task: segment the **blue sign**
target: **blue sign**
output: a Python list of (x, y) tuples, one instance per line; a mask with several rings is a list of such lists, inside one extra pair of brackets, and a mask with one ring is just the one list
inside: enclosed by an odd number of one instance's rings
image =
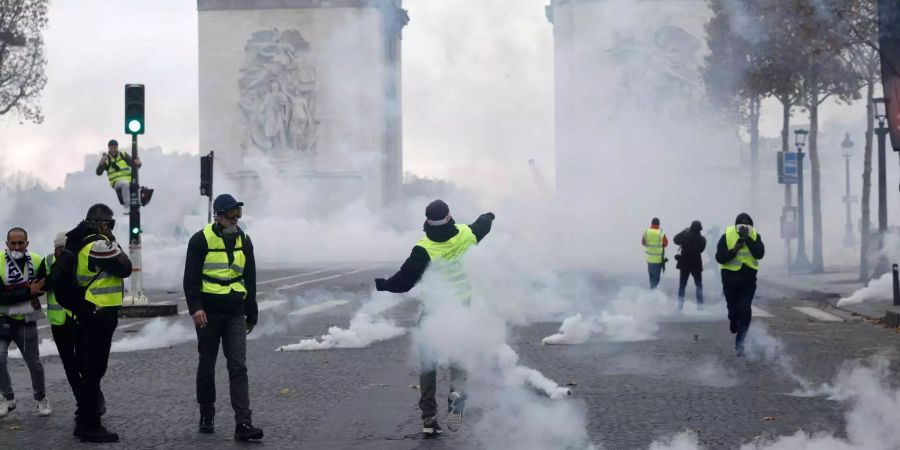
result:
[(779, 184), (795, 184), (799, 182), (799, 154), (796, 152), (778, 152), (778, 180)]

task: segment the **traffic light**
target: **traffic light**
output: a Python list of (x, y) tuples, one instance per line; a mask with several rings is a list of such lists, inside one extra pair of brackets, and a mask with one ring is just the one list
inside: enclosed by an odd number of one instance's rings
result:
[(200, 173), (200, 192), (201, 196), (206, 196), (212, 198), (213, 188), (213, 168), (214, 152), (210, 152), (207, 156), (201, 156)]
[(141, 231), (139, 213), (137, 214), (132, 214), (130, 217), (129, 226), (129, 242), (139, 242)]
[(133, 135), (144, 134), (145, 130), (144, 96), (144, 85), (140, 84), (127, 84), (125, 87), (125, 133)]

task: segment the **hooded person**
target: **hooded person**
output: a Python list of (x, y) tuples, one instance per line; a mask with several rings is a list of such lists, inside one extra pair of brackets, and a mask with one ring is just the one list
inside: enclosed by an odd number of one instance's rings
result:
[[(423, 226), (425, 236), (419, 240), (398, 272), (388, 279), (380, 278), (375, 279), (376, 290), (397, 293), (406, 293), (421, 280), (427, 269), (435, 275), (450, 292), (446, 292), (453, 300), (469, 306), (472, 294), (471, 287), (463, 262), (466, 252), (481, 241), (491, 230), (494, 214), (489, 212), (482, 215), (470, 225), (459, 225), (455, 223), (448, 205), (441, 200), (435, 200), (426, 207), (426, 220)], [(440, 435), (442, 430), (437, 420), (436, 383), (436, 365), (424, 345), (420, 345), (420, 386), (421, 396), (419, 404), (423, 421), (423, 433), (428, 437)], [(466, 397), (465, 387), (466, 375), (465, 371), (451, 362), (451, 384), (448, 399), (448, 429), (456, 432), (461, 426)], [(429, 312), (428, 299), (424, 299), (420, 322)], [(427, 291), (422, 297), (427, 297)]]
[(679, 271), (678, 310), (682, 310), (686, 287), (689, 277), (693, 277), (696, 291), (697, 308), (703, 310), (703, 298), (702, 275), (703, 268), (702, 255), (706, 247), (706, 240), (701, 233), (702, 226), (700, 221), (694, 220), (688, 228), (680, 232), (673, 238), (673, 242), (679, 246), (679, 252), (675, 257), (677, 261), (676, 267)]
[(132, 274), (132, 263), (115, 238), (113, 231), (115, 224), (112, 208), (104, 204), (94, 204), (88, 209), (85, 219), (73, 229), (66, 233), (65, 250), (76, 256), (75, 267), (75, 279), (84, 294), (72, 312), (77, 317), (78, 329), (77, 357), (81, 373), (81, 381), (77, 397), (76, 426), (73, 434), (83, 442), (118, 442), (119, 435), (108, 430), (101, 424), (101, 417), (107, 409), (101, 390), (101, 382), (106, 373), (113, 336), (118, 324), (118, 313), (123, 303), (124, 291), (124, 279)]
[(752, 312), (752, 303), (755, 293), (760, 260), (764, 257), (765, 247), (761, 236), (754, 227), (753, 219), (746, 213), (741, 213), (736, 217), (734, 225), (727, 228), (717, 244), (716, 259), (721, 266), (721, 276), (724, 296), (726, 300), (731, 333), (735, 335), (735, 348), (737, 356), (744, 356), (744, 343), (751, 320)]

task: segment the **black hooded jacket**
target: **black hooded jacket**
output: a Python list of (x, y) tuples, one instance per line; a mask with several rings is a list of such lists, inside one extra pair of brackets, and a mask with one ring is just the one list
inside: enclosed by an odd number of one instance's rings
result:
[[(378, 290), (400, 293), (409, 292), (421, 278), (430, 262), (430, 258), (427, 252), (423, 247), (416, 245), (412, 250), (410, 255), (397, 273), (380, 285), (376, 282)], [(459, 233), (452, 218), (448, 224), (437, 226), (431, 226), (426, 223), (423, 229), (430, 240), (437, 242), (445, 242)], [(481, 215), (474, 223), (468, 225), (479, 243), (490, 232), (494, 215), (489, 213)]]
[(702, 229), (700, 221), (693, 221), (690, 227), (678, 233), (674, 238), (674, 243), (680, 247), (680, 253), (676, 257), (678, 261), (677, 266), (678, 269), (690, 271), (697, 270), (702, 271), (702, 260), (701, 256), (706, 247), (706, 240), (701, 233)]
[[(721, 271), (721, 276), (723, 285), (755, 284), (757, 277), (757, 271), (744, 265), (739, 271), (734, 271), (723, 269)], [(727, 247), (725, 233), (720, 238), (717, 245), (716, 259), (719, 264), (724, 264), (735, 258), (737, 254), (737, 250), (729, 250)], [(757, 230), (757, 238), (755, 241), (748, 238), (744, 238), (744, 242), (753, 257), (758, 260), (763, 259), (765, 252), (765, 248), (761, 234)], [(742, 224), (753, 225), (752, 217), (745, 213), (740, 213), (735, 220), (735, 225)]]

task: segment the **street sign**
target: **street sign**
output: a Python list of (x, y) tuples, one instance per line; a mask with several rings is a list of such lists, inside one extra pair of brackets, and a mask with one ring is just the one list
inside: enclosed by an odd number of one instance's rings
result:
[(798, 152), (778, 152), (778, 158), (777, 162), (778, 170), (778, 184), (794, 184), (798, 183), (799, 179)]

